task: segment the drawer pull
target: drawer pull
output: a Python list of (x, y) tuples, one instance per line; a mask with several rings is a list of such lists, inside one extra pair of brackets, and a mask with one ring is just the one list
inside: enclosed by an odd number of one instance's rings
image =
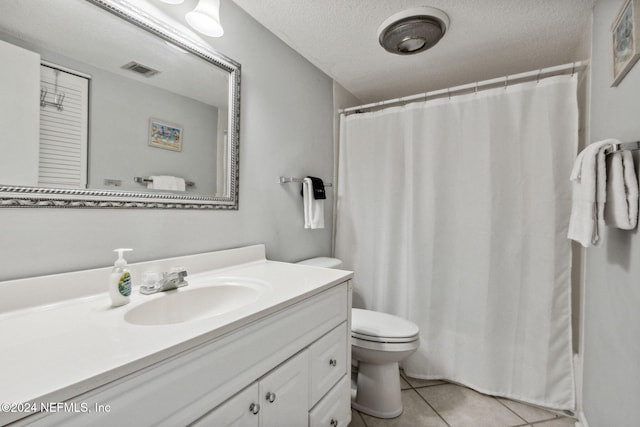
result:
[(338, 420), (332, 418), (330, 422), (331, 427), (338, 427), (339, 422), (338, 421)]
[(330, 358), (329, 364), (330, 366), (335, 367), (337, 366), (337, 360), (332, 358), (331, 360)]
[(274, 402), (276, 398), (276, 394), (272, 392), (268, 392), (265, 397), (268, 402), (272, 403)]
[(260, 409), (260, 405), (255, 403), (252, 403), (250, 406), (249, 410), (252, 414), (256, 415), (259, 413)]

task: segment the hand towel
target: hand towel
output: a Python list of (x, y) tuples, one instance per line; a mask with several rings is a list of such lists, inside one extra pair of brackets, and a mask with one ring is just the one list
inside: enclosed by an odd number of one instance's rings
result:
[(325, 187), (322, 179), (320, 178), (308, 176), (307, 178), (311, 179), (312, 183), (313, 195), (314, 199), (317, 200), (326, 199), (326, 196)]
[[(311, 179), (312, 183), (313, 193), (313, 198), (317, 200), (320, 199), (326, 199), (326, 192), (324, 184), (322, 179), (310, 176), (305, 177)], [(301, 190), (300, 193), (303, 197), (304, 186), (301, 186)]]
[(147, 188), (150, 189), (161, 190), (180, 191), (184, 192), (186, 189), (185, 179), (173, 176), (150, 176), (149, 178), (151, 182), (147, 183)]
[(619, 141), (608, 139), (588, 145), (576, 158), (570, 178), (573, 183), (572, 209), (569, 223), (568, 238), (577, 241), (585, 247), (601, 244), (601, 231), (604, 227), (604, 207), (606, 200), (606, 173), (605, 150)]
[(610, 226), (627, 230), (635, 228), (637, 224), (638, 214), (638, 184), (632, 154), (628, 151), (622, 151), (607, 156), (607, 167), (606, 200), (604, 215), (605, 223)]
[(304, 224), (304, 229), (319, 229), (324, 228), (324, 200), (320, 199), (315, 199), (313, 196), (313, 184), (312, 179), (308, 178), (304, 178), (302, 186), (303, 194)]

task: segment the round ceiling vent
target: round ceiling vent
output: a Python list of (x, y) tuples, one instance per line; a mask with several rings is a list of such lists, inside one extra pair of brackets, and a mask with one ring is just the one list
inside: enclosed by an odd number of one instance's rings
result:
[(432, 47), (440, 40), (445, 33), (449, 24), (449, 17), (441, 10), (429, 7), (420, 7), (406, 10), (392, 15), (383, 22), (378, 29), (378, 36), (379, 42), (384, 49), (394, 54), (407, 55), (419, 53)]

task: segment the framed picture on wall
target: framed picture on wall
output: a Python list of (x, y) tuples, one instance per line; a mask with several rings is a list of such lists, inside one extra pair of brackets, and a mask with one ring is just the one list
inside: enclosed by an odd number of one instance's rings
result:
[(182, 126), (162, 120), (151, 118), (149, 122), (149, 139), (148, 144), (153, 147), (161, 148), (176, 151), (182, 151), (183, 134), (183, 130)]
[(611, 69), (612, 87), (617, 86), (634, 65), (640, 57), (640, 0), (625, 0), (622, 7), (612, 25), (610, 32), (611, 60)]

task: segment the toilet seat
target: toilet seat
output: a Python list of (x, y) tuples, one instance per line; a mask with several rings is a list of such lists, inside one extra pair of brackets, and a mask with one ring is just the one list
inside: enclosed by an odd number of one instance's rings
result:
[(390, 337), (382, 337), (360, 334), (352, 332), (351, 337), (355, 339), (377, 343), (387, 343), (391, 344), (396, 343), (400, 344), (403, 343), (409, 343), (418, 340), (418, 334), (411, 337), (398, 338)]
[(419, 328), (413, 322), (390, 314), (368, 310), (358, 309), (354, 308), (352, 311), (352, 337), (358, 339), (372, 342), (383, 343), (408, 343), (418, 340)]
[(352, 336), (351, 343), (353, 348), (357, 347), (362, 349), (375, 350), (375, 351), (392, 353), (399, 352), (413, 352), (419, 347), (419, 338), (409, 342), (391, 342), (393, 343), (367, 340)]

